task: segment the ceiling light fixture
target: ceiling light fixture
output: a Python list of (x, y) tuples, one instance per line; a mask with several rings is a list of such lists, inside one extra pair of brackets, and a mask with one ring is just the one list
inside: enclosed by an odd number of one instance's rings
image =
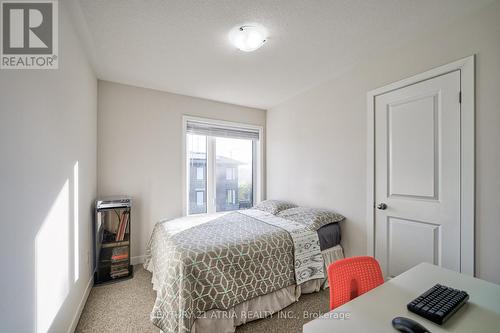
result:
[(233, 45), (238, 49), (245, 52), (249, 52), (254, 51), (261, 47), (266, 41), (266, 33), (264, 28), (253, 25), (244, 25), (246, 26), (237, 27), (232, 29), (229, 35), (229, 38)]

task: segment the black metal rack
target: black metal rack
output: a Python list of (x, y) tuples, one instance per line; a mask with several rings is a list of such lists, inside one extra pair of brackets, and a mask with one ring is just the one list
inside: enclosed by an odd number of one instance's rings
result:
[(126, 197), (114, 197), (98, 200), (96, 202), (95, 215), (95, 227), (94, 225), (95, 237), (94, 266), (94, 285), (105, 283), (119, 281), (133, 277), (133, 267), (130, 263), (131, 247), (130, 248), (131, 230), (131, 199)]

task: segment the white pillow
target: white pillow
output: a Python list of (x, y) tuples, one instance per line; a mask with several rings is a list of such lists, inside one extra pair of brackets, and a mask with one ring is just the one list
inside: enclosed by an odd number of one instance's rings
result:
[(271, 214), (275, 215), (284, 210), (286, 210), (290, 208), (296, 207), (298, 206), (288, 201), (276, 200), (266, 200), (259, 203), (252, 208), (267, 212)]
[(345, 217), (337, 213), (330, 210), (314, 208), (298, 207), (287, 209), (278, 213), (277, 216), (297, 222), (307, 226), (312, 230), (316, 231), (323, 226), (333, 223), (343, 221)]

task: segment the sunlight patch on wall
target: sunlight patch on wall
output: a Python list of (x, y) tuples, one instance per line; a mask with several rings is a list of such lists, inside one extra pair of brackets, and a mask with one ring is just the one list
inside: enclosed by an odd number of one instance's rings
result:
[(58, 313), (68, 294), (69, 288), (69, 226), (70, 222), (69, 199), (69, 186), (67, 180), (62, 188), (48, 214), (35, 239), (36, 281), (36, 332), (41, 333), (47, 332), (50, 328), (55, 317)]
[(74, 244), (74, 283), (79, 279), (79, 267), (80, 263), (79, 258), (80, 254), (79, 243), (79, 165), (78, 161), (74, 164), (73, 173), (73, 214), (74, 214), (73, 218)]

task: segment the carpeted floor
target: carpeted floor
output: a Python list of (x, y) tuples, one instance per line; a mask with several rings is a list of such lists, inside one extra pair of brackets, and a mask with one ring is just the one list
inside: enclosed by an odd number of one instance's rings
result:
[[(148, 333), (153, 332), (158, 333), (159, 329), (152, 325), (148, 319), (155, 300), (155, 293), (152, 289), (151, 282), (151, 274), (144, 270), (140, 265), (135, 267), (134, 277), (132, 279), (112, 284), (96, 287), (92, 289), (75, 332), (87, 333), (92, 332)], [(248, 323), (237, 328), (236, 333), (244, 333), (248, 332), (257, 333), (281, 332), (294, 333), (302, 332), (302, 325), (312, 319), (307, 314), (328, 312), (329, 302), (328, 289), (318, 293), (303, 295), (298, 302), (291, 305), (280, 312), (270, 317)]]

